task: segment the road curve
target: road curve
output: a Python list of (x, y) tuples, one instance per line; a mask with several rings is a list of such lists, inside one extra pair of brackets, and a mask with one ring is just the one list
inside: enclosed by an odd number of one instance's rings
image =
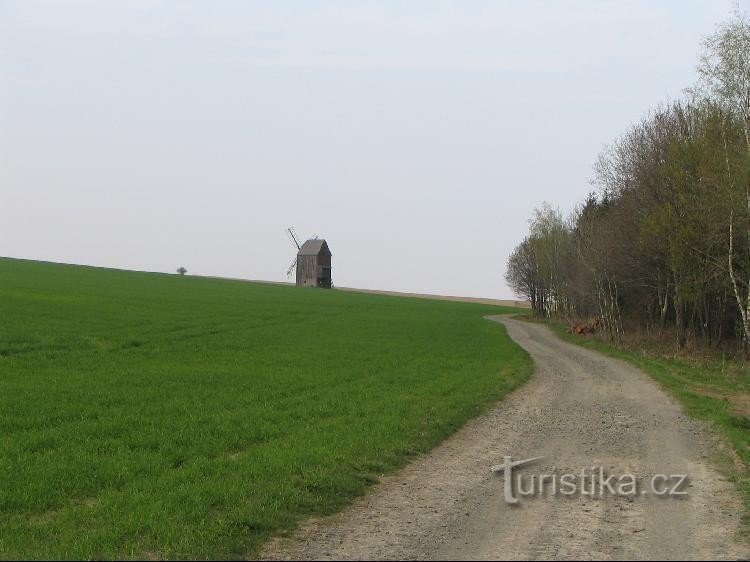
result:
[[(711, 466), (715, 442), (703, 424), (685, 417), (679, 405), (642, 372), (632, 366), (560, 340), (544, 326), (501, 317), (490, 318), (504, 324), (512, 338), (532, 355), (536, 369), (530, 381), (429, 453), (393, 475), (386, 476), (366, 495), (338, 515), (308, 522), (290, 538), (272, 540), (259, 555), (263, 558), (285, 559), (748, 559), (750, 549), (735, 538), (743, 507), (735, 488)], [(542, 456), (541, 460), (515, 471), (527, 480), (533, 474), (579, 474), (582, 468), (603, 467), (607, 475), (635, 474), (642, 486), (635, 496), (577, 494), (569, 496), (546, 494), (540, 497), (520, 497), (517, 506), (504, 502), (504, 475), (489, 468), (502, 462), (505, 455), (520, 459)], [(656, 498), (649, 490), (652, 475), (688, 474), (689, 482), (682, 497)]]

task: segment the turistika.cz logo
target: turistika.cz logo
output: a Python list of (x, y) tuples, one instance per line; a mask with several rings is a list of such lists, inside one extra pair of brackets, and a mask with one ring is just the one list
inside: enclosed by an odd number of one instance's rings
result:
[(544, 457), (537, 457), (515, 461), (509, 456), (505, 456), (503, 464), (490, 467), (492, 472), (502, 472), (504, 479), (504, 493), (505, 501), (510, 504), (519, 504), (518, 496), (530, 497), (535, 496), (562, 496), (566, 497), (587, 496), (591, 497), (618, 496), (633, 497), (651, 494), (658, 497), (679, 498), (687, 495), (688, 477), (683, 474), (657, 474), (647, 479), (647, 485), (634, 474), (608, 474), (602, 466), (582, 468), (578, 473), (563, 473), (554, 468), (547, 474), (529, 474), (514, 473), (515, 468), (530, 464)]

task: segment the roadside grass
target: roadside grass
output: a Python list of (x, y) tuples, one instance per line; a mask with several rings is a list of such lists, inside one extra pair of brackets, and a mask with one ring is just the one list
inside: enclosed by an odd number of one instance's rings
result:
[(0, 559), (176, 559), (235, 558), (252, 556), (267, 538), (290, 530), (305, 517), (335, 512), (384, 474), (429, 449), (529, 377), (532, 362), (498, 324), (484, 320), (483, 315), (518, 311), (490, 306), (191, 277), (130, 272), (0, 258)]
[[(631, 363), (650, 375), (682, 403), (688, 415), (710, 422), (723, 442), (719, 462), (725, 473), (737, 486), (744, 498), (743, 535), (750, 536), (750, 429), (750, 364), (740, 359), (728, 359), (717, 356), (665, 356), (657, 352), (658, 348), (629, 345), (617, 346), (594, 337), (570, 334), (566, 326), (558, 322), (545, 322), (564, 340)], [(526, 315), (523, 319), (530, 320), (532, 316)]]

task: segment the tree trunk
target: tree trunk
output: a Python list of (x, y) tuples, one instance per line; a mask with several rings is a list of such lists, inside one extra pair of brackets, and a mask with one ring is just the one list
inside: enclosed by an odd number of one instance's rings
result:
[(686, 343), (686, 339), (684, 313), (684, 304), (679, 293), (679, 283), (675, 283), (674, 294), (673, 298), (675, 314), (675, 324), (677, 335), (677, 343), (678, 349), (683, 349)]

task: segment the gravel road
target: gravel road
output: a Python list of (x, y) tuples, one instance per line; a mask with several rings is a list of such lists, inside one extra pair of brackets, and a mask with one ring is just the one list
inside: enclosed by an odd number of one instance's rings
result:
[[(687, 418), (678, 404), (644, 373), (624, 363), (561, 341), (544, 326), (501, 317), (492, 317), (505, 325), (512, 338), (530, 353), (536, 365), (532, 380), (429, 453), (393, 475), (387, 476), (349, 508), (334, 516), (310, 521), (289, 538), (272, 540), (260, 554), (262, 558), (288, 559), (748, 559), (750, 549), (735, 538), (743, 507), (735, 489), (712, 465), (716, 443), (703, 424)], [(517, 506), (504, 501), (504, 473), (490, 471), (490, 467), (501, 463), (507, 454), (518, 460), (542, 456), (540, 460), (514, 470), (527, 484), (532, 474), (579, 474), (582, 468), (603, 467), (607, 475), (635, 474), (641, 484), (636, 495), (599, 494), (552, 495), (520, 496)], [(684, 496), (660, 498), (650, 492), (651, 478), (657, 474), (686, 474), (690, 478)]]

